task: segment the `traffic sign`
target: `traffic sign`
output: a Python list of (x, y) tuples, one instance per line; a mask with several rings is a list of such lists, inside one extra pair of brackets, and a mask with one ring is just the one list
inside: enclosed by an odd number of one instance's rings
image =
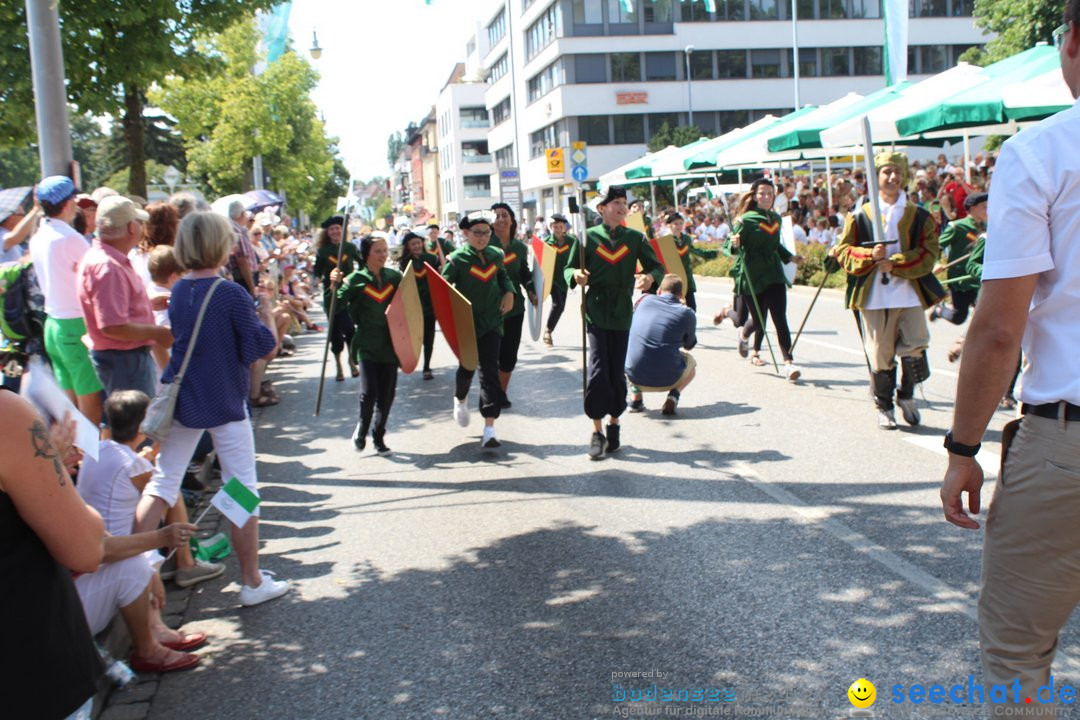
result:
[(550, 148), (545, 150), (545, 154), (547, 163), (547, 174), (551, 177), (563, 177), (565, 173), (564, 152), (562, 148)]
[(574, 180), (580, 183), (585, 181), (588, 176), (588, 171), (586, 165), (575, 164), (572, 169), (571, 174)]
[(576, 182), (581, 183), (585, 181), (588, 176), (587, 163), (587, 143), (580, 141), (572, 143), (571, 150), (571, 156), (572, 166), (571, 175)]

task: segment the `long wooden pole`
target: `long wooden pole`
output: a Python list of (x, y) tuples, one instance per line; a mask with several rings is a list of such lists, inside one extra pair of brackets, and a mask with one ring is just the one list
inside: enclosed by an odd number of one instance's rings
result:
[[(321, 409), (321, 403), (324, 389), (326, 368), (336, 312), (337, 294), (331, 282), (331, 302), (328, 313), (327, 333), (314, 412), (315, 416), (319, 416)], [(353, 189), (353, 180), (350, 176), (344, 212), (344, 220), (335, 269), (340, 269), (345, 245), (349, 240), (349, 214), (351, 205)]]

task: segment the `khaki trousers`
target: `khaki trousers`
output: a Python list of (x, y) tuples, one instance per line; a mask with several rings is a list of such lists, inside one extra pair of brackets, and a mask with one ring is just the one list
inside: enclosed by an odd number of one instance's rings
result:
[(859, 311), (863, 336), (864, 348), (874, 372), (887, 371), (896, 367), (895, 357), (919, 356), (928, 346), (930, 337), (925, 312), (922, 307)]
[[(1010, 447), (1005, 436), (1001, 476), (988, 512), (983, 553), (982, 586), (978, 607), (981, 655), (987, 692), (993, 684), (1008, 685), (1007, 706), (1014, 704), (1013, 682), (1020, 680), (1019, 706), (1027, 712), (1049, 711), (1054, 705), (1039, 703), (1036, 694), (1040, 687), (1048, 684), (1059, 633), (1080, 598), (1080, 423), (1025, 415)], [(1063, 683), (1055, 678), (1055, 695)], [(1048, 690), (1043, 690), (1042, 699), (1050, 700)]]

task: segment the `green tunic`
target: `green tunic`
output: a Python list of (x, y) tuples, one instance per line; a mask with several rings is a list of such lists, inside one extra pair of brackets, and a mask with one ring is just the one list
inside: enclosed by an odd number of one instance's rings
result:
[(964, 265), (965, 269), (965, 274), (971, 275), (973, 280), (977, 286), (981, 285), (985, 251), (985, 236), (980, 236), (971, 252), (970, 256)]
[(417, 283), (418, 290), (423, 310), (424, 317), (432, 317), (434, 313), (433, 307), (431, 302), (430, 291), (426, 277), (427, 270), (425, 263), (429, 264), (438, 271), (438, 257), (428, 252), (422, 252), (419, 258), (409, 258), (408, 262), (412, 264)]
[[(979, 238), (979, 229), (972, 217), (968, 216), (961, 219), (955, 220), (948, 224), (939, 237), (939, 244), (948, 261), (954, 261), (971, 251)], [(980, 279), (974, 277), (968, 280), (949, 284), (950, 289), (962, 291), (977, 290), (980, 284)], [(964, 276), (969, 274), (965, 263), (961, 263), (948, 269), (947, 276), (950, 280)]]
[(356, 327), (350, 351), (355, 359), (398, 365), (398, 361), (392, 345), (385, 313), (403, 276), (400, 271), (387, 267), (382, 268), (377, 283), (374, 273), (365, 265), (348, 276), (337, 291), (339, 303), (343, 303)]
[(686, 294), (696, 292), (696, 284), (692, 269), (691, 255), (707, 259), (711, 259), (715, 258), (719, 255), (719, 251), (714, 249), (706, 249), (695, 246), (692, 236), (684, 232), (682, 235), (675, 239), (675, 244), (681, 258), (688, 281), (688, 286)]
[[(454, 243), (440, 236), (438, 239), (439, 244), (442, 249), (444, 257), (447, 257), (454, 252), (456, 248)], [(436, 254), (435, 245), (431, 241), (425, 240), (424, 244), (425, 250), (433, 254)]]
[(737, 258), (730, 274), (735, 280), (735, 291), (742, 295), (751, 295), (750, 284), (758, 295), (770, 286), (788, 283), (782, 266), (793, 258), (793, 254), (781, 244), (780, 234), (781, 218), (773, 211), (752, 210), (745, 213), (736, 221), (732, 233), (740, 236), (740, 248), (733, 247), (729, 236), (723, 248), (726, 255)]
[(513, 317), (523, 314), (525, 310), (525, 300), (521, 290), (523, 286), (528, 291), (534, 291), (532, 276), (527, 260), (528, 250), (520, 240), (514, 239), (506, 246), (501, 248), (504, 254), (504, 265), (515, 295), (513, 309), (503, 317), (506, 318)]
[(490, 244), (479, 252), (467, 244), (451, 254), (443, 267), (442, 274), (472, 304), (475, 332), (477, 340), (493, 330), (502, 336), (503, 328), (503, 317), (499, 308), (503, 295), (508, 292), (513, 292), (513, 287), (504, 265), (504, 256), (502, 251)]
[[(622, 226), (611, 228), (604, 225), (598, 225), (587, 229), (585, 240), (585, 266), (590, 275), (586, 303), (587, 321), (601, 329), (629, 331), (633, 314), (632, 297), (635, 282), (636, 266), (640, 262), (644, 272), (650, 274), (657, 285), (663, 279), (664, 269), (642, 233)], [(579, 242), (574, 240), (564, 272), (565, 281), (572, 283), (575, 270), (580, 269), (580, 255)]]
[(558, 287), (564, 290), (568, 288), (567, 280), (565, 274), (565, 270), (570, 254), (571, 247), (578, 241), (572, 234), (566, 234), (562, 245), (558, 244), (553, 234), (543, 241), (555, 250), (554, 277), (552, 281), (552, 287)]
[[(331, 303), (331, 288), (330, 273), (337, 265), (337, 259), (340, 245), (325, 242), (317, 251), (314, 267), (314, 273), (322, 279), (323, 291), (323, 303), (324, 309), (328, 314)], [(342, 273), (346, 276), (350, 275), (354, 269), (362, 264), (358, 249), (350, 242), (344, 242), (344, 248), (341, 252), (342, 256)]]

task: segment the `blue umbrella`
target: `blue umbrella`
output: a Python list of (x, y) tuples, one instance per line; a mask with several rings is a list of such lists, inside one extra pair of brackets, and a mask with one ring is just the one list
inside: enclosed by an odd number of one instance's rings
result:
[(23, 186), (0, 190), (0, 221), (4, 220), (16, 212), (22, 209), (28, 197), (33, 190), (33, 186)]
[(254, 190), (244, 193), (244, 197), (251, 202), (245, 208), (251, 212), (256, 212), (268, 207), (275, 206), (280, 206), (285, 203), (285, 199), (269, 190), (262, 189), (258, 190)]

